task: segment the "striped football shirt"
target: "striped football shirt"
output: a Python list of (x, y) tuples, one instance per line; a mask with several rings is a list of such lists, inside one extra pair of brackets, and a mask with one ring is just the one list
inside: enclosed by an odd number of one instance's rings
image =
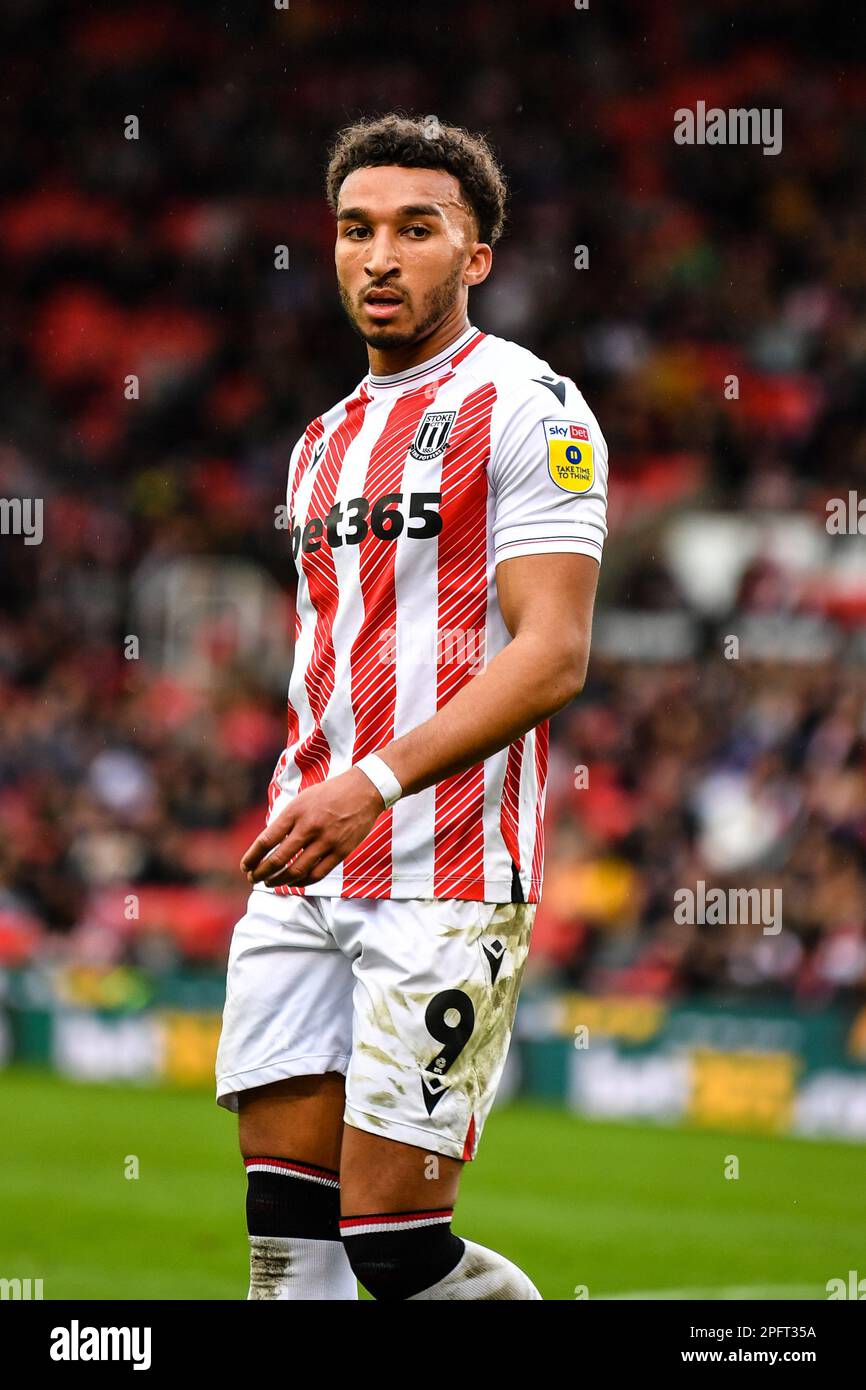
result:
[[(287, 490), (288, 514), (298, 578), (293, 668), (288, 691), (288, 737), (268, 789), (268, 822), (300, 792), (340, 772), (433, 716), (511, 640), (496, 597), (495, 567), (507, 558), (535, 553), (579, 552), (600, 560), (606, 531), (607, 447), (597, 422), (577, 386), (523, 346), (468, 326), (453, 343), (423, 363), (385, 377), (368, 374), (346, 398), (309, 424), (291, 452)], [(539, 901), (544, 854), (543, 824), (548, 758), (547, 719), (486, 760), (403, 799), (381, 814), (364, 840), (318, 883), (260, 891), (338, 897)]]

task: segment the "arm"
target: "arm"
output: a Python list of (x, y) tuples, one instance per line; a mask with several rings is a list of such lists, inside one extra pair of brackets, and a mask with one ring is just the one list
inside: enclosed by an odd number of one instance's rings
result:
[[(500, 607), (512, 640), (433, 717), (377, 751), (393, 771), (408, 796), (484, 760), (569, 703), (582, 690), (589, 656), (592, 615), (599, 568), (595, 558), (579, 553), (540, 553), (506, 559), (495, 568)], [(252, 883), (305, 885), (323, 878), (365, 837), (384, 808), (383, 798), (364, 773), (355, 768), (301, 792), (246, 851), (240, 866)]]

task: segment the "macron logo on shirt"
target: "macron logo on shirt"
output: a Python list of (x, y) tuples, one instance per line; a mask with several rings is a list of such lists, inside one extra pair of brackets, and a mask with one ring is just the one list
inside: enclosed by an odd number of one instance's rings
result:
[(566, 390), (564, 381), (557, 381), (553, 378), (542, 377), (531, 379), (539, 384), (545, 385), (556, 397), (562, 407), (564, 407)]

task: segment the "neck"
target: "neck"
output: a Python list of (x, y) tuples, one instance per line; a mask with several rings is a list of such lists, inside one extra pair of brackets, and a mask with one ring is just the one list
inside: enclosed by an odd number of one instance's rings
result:
[(465, 308), (455, 312), (423, 337), (409, 344), (392, 348), (374, 348), (368, 344), (369, 371), (377, 376), (386, 376), (406, 370), (435, 356), (463, 334), (469, 326), (468, 314)]

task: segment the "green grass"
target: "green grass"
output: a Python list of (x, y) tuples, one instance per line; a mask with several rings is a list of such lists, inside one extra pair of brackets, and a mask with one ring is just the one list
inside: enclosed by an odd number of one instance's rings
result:
[[(592, 1298), (654, 1292), (658, 1296), (826, 1297), (826, 1281), (854, 1269), (866, 1277), (866, 1153), (859, 1146), (586, 1121), (558, 1109), (522, 1102), (492, 1112), (476, 1160), (465, 1171), (454, 1229), (500, 1251), (527, 1270), (546, 1299), (573, 1300), (576, 1286), (586, 1285)], [(72, 1083), (39, 1072), (11, 1069), (0, 1075), (0, 1277), (43, 1278), (45, 1299), (244, 1299), (247, 1285), (244, 1175), (238, 1152), (234, 1117), (217, 1109), (209, 1093)], [(131, 1182), (123, 1176), (127, 1154), (138, 1156), (141, 1177)], [(739, 1180), (724, 1180), (725, 1158), (732, 1153), (740, 1160)]]

